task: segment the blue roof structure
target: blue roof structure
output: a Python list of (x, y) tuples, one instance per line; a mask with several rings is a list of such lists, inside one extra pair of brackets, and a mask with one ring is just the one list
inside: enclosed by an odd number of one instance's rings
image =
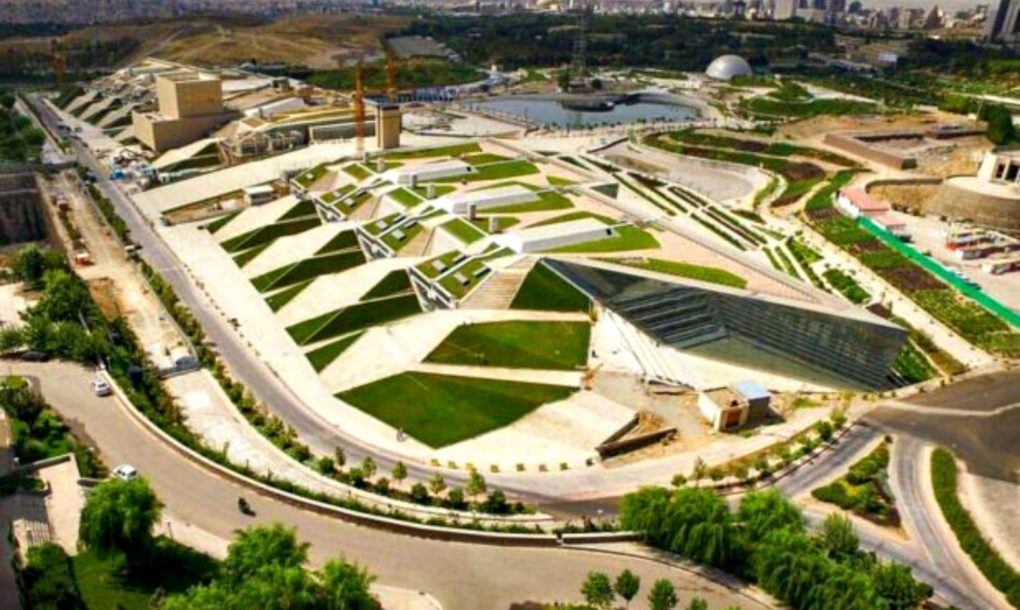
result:
[(747, 401), (752, 401), (771, 398), (771, 393), (763, 386), (759, 382), (752, 380), (743, 380), (733, 384), (733, 389)]

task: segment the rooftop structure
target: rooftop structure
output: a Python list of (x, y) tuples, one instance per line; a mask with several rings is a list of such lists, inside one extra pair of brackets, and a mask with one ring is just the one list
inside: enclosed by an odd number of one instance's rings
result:
[(947, 179), (927, 208), (930, 213), (944, 215), (955, 220), (972, 220), (976, 225), (1020, 235), (1020, 149), (998, 149), (985, 153), (975, 176), (958, 176)]
[(186, 145), (199, 139), (215, 127), (230, 120), (235, 114), (223, 107), (222, 81), (217, 77), (195, 71), (184, 71), (155, 75), (155, 84), (158, 112), (133, 112), (132, 120), (135, 137), (153, 151), (161, 152)]
[(708, 77), (717, 80), (728, 81), (737, 76), (751, 76), (753, 72), (749, 64), (742, 57), (735, 55), (724, 55), (717, 58), (710, 63), (705, 72)]

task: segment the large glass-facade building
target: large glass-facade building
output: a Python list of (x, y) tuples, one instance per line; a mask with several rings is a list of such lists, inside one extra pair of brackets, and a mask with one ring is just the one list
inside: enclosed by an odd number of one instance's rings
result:
[(891, 387), (890, 370), (907, 337), (905, 330), (862, 309), (804, 302), (678, 278), (674, 278), (599, 263), (589, 264), (579, 260), (546, 259), (541, 262), (605, 307), (612, 310), (659, 343), (682, 350), (729, 337), (735, 337), (772, 352), (778, 358), (790, 358), (802, 364), (845, 379), (869, 390)]

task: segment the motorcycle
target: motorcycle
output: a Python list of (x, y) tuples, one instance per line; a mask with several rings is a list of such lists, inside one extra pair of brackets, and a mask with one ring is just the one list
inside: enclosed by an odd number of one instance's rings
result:
[(254, 516), (255, 514), (247, 500), (242, 497), (240, 497), (237, 502), (239, 511), (243, 514), (250, 516)]

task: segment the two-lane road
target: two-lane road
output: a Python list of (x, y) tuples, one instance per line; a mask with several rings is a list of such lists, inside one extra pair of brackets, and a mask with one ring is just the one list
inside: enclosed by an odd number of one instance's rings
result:
[[(529, 600), (577, 600), (580, 583), (591, 569), (614, 574), (627, 567), (640, 575), (646, 587), (657, 578), (670, 578), (679, 588), (685, 604), (694, 594), (707, 598), (712, 608), (736, 605), (745, 610), (763, 610), (768, 607), (708, 578), (648, 560), (573, 549), (505, 547), (424, 539), (353, 525), (257, 495), (196, 465), (173, 450), (140, 425), (115, 397), (99, 398), (87, 390), (92, 373), (73, 364), (59, 363), (33, 364), (15, 362), (8, 367), (9, 372), (39, 379), (45, 399), (78, 430), (84, 432), (97, 446), (109, 466), (130, 462), (148, 479), (170, 513), (217, 537), (229, 539), (237, 529), (256, 523), (282, 522), (297, 528), (299, 537), (312, 543), (313, 562), (341, 555), (366, 566), (384, 584), (426, 591), (435, 596), (447, 610), (505, 610), (511, 603)], [(249, 498), (258, 516), (249, 519), (238, 512), (235, 500), (242, 495)]]

